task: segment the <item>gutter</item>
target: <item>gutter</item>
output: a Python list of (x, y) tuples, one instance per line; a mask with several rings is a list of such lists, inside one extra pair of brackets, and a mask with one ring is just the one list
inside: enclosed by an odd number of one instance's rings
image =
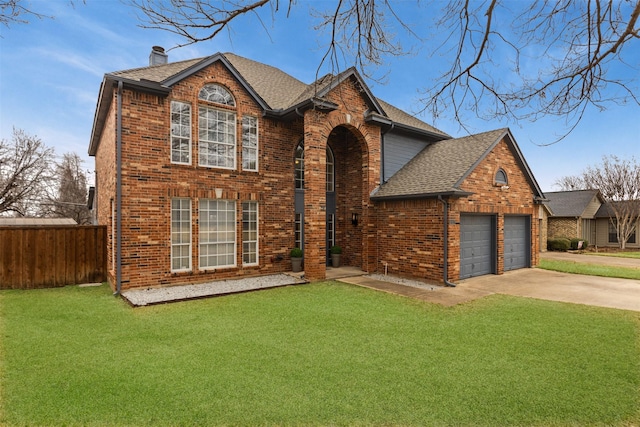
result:
[(122, 267), (122, 256), (121, 252), (122, 246), (122, 235), (121, 231), (122, 219), (122, 214), (121, 210), (122, 206), (122, 104), (123, 82), (118, 80), (117, 99), (116, 138), (116, 228), (116, 291), (113, 296), (119, 296), (121, 293)]
[(444, 242), (443, 247), (443, 281), (445, 286), (452, 287), (456, 287), (456, 285), (448, 280), (448, 220), (449, 222), (448, 215), (449, 205), (448, 201), (443, 199), (442, 195), (438, 195), (438, 200), (442, 202), (444, 207), (443, 222), (443, 238)]

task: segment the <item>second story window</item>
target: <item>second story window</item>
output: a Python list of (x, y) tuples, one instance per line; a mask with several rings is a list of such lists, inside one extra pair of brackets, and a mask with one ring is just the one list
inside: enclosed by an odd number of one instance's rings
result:
[(171, 104), (171, 163), (187, 164), (191, 164), (191, 105), (187, 103), (172, 101)]
[(258, 122), (257, 118), (250, 116), (243, 116), (242, 121), (242, 164), (244, 170), (257, 171), (258, 169)]
[(198, 111), (199, 165), (204, 166), (234, 169), (236, 162), (236, 113), (227, 109), (218, 109), (208, 104), (218, 104), (230, 107), (235, 107), (235, 101), (229, 92), (220, 85), (210, 84), (203, 87), (199, 94), (199, 99), (206, 102), (201, 104)]
[(200, 100), (211, 102), (232, 107), (235, 107), (235, 101), (229, 91), (223, 87), (219, 85), (215, 84), (206, 84), (200, 91), (198, 96)]

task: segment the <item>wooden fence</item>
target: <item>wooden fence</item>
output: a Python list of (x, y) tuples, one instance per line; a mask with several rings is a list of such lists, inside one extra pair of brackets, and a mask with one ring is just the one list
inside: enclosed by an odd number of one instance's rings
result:
[(74, 284), (101, 282), (106, 281), (106, 241), (107, 235), (105, 226), (30, 226), (28, 227), (0, 227), (0, 289), (28, 289), (58, 287)]

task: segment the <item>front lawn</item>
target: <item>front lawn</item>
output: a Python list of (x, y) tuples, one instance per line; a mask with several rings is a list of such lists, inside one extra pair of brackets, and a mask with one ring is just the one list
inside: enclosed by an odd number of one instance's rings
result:
[(335, 282), (326, 282), (216, 298), (134, 309), (112, 296), (106, 286), (95, 288), (68, 287), (56, 290), (0, 291), (0, 425), (120, 425), (124, 426), (219, 425), (592, 425), (628, 426), (640, 424), (640, 313), (496, 295), (459, 306), (448, 308)]
[(640, 259), (640, 251), (630, 251), (625, 251), (603, 252), (583, 252), (587, 255), (607, 256), (614, 257), (631, 258), (636, 259)]
[(569, 261), (564, 261), (540, 258), (539, 267), (543, 269), (568, 273), (588, 275), (594, 276), (609, 277), (640, 280), (640, 268), (630, 268), (615, 266), (609, 266)]

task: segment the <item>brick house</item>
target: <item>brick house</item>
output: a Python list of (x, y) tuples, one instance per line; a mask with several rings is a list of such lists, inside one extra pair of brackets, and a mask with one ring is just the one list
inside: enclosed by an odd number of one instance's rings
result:
[(549, 208), (551, 214), (548, 219), (548, 235), (549, 239), (553, 239), (561, 237), (585, 239), (590, 242), (595, 242), (596, 233), (595, 224), (595, 216), (600, 207), (605, 202), (598, 190), (578, 190), (574, 191), (546, 192), (545, 196), (547, 200), (545, 203)]
[[(545, 204), (551, 213), (548, 219), (547, 233), (549, 239), (562, 238), (576, 238), (586, 240), (591, 246), (610, 247), (619, 247), (615, 225), (615, 215), (612, 211), (609, 204), (604, 200), (599, 190), (588, 189), (590, 190), (579, 190), (552, 192), (545, 193), (546, 200)], [(640, 211), (637, 216), (635, 231), (628, 239), (627, 246), (631, 248), (640, 247), (637, 235), (640, 229)]]
[(308, 85), (273, 67), (228, 53), (171, 63), (161, 48), (154, 47), (147, 67), (105, 74), (100, 90), (89, 149), (96, 162), (95, 212), (98, 224), (108, 225), (109, 282), (116, 291), (132, 288), (185, 284), (290, 271), (289, 252), (294, 246), (303, 248), (305, 277), (312, 280), (325, 278), (329, 248), (336, 243), (343, 248), (342, 263), (369, 272), (382, 271), (429, 281), (449, 281), (538, 264), (540, 201), (544, 197), (508, 128), (456, 139), (375, 97), (355, 69), (324, 77)]

